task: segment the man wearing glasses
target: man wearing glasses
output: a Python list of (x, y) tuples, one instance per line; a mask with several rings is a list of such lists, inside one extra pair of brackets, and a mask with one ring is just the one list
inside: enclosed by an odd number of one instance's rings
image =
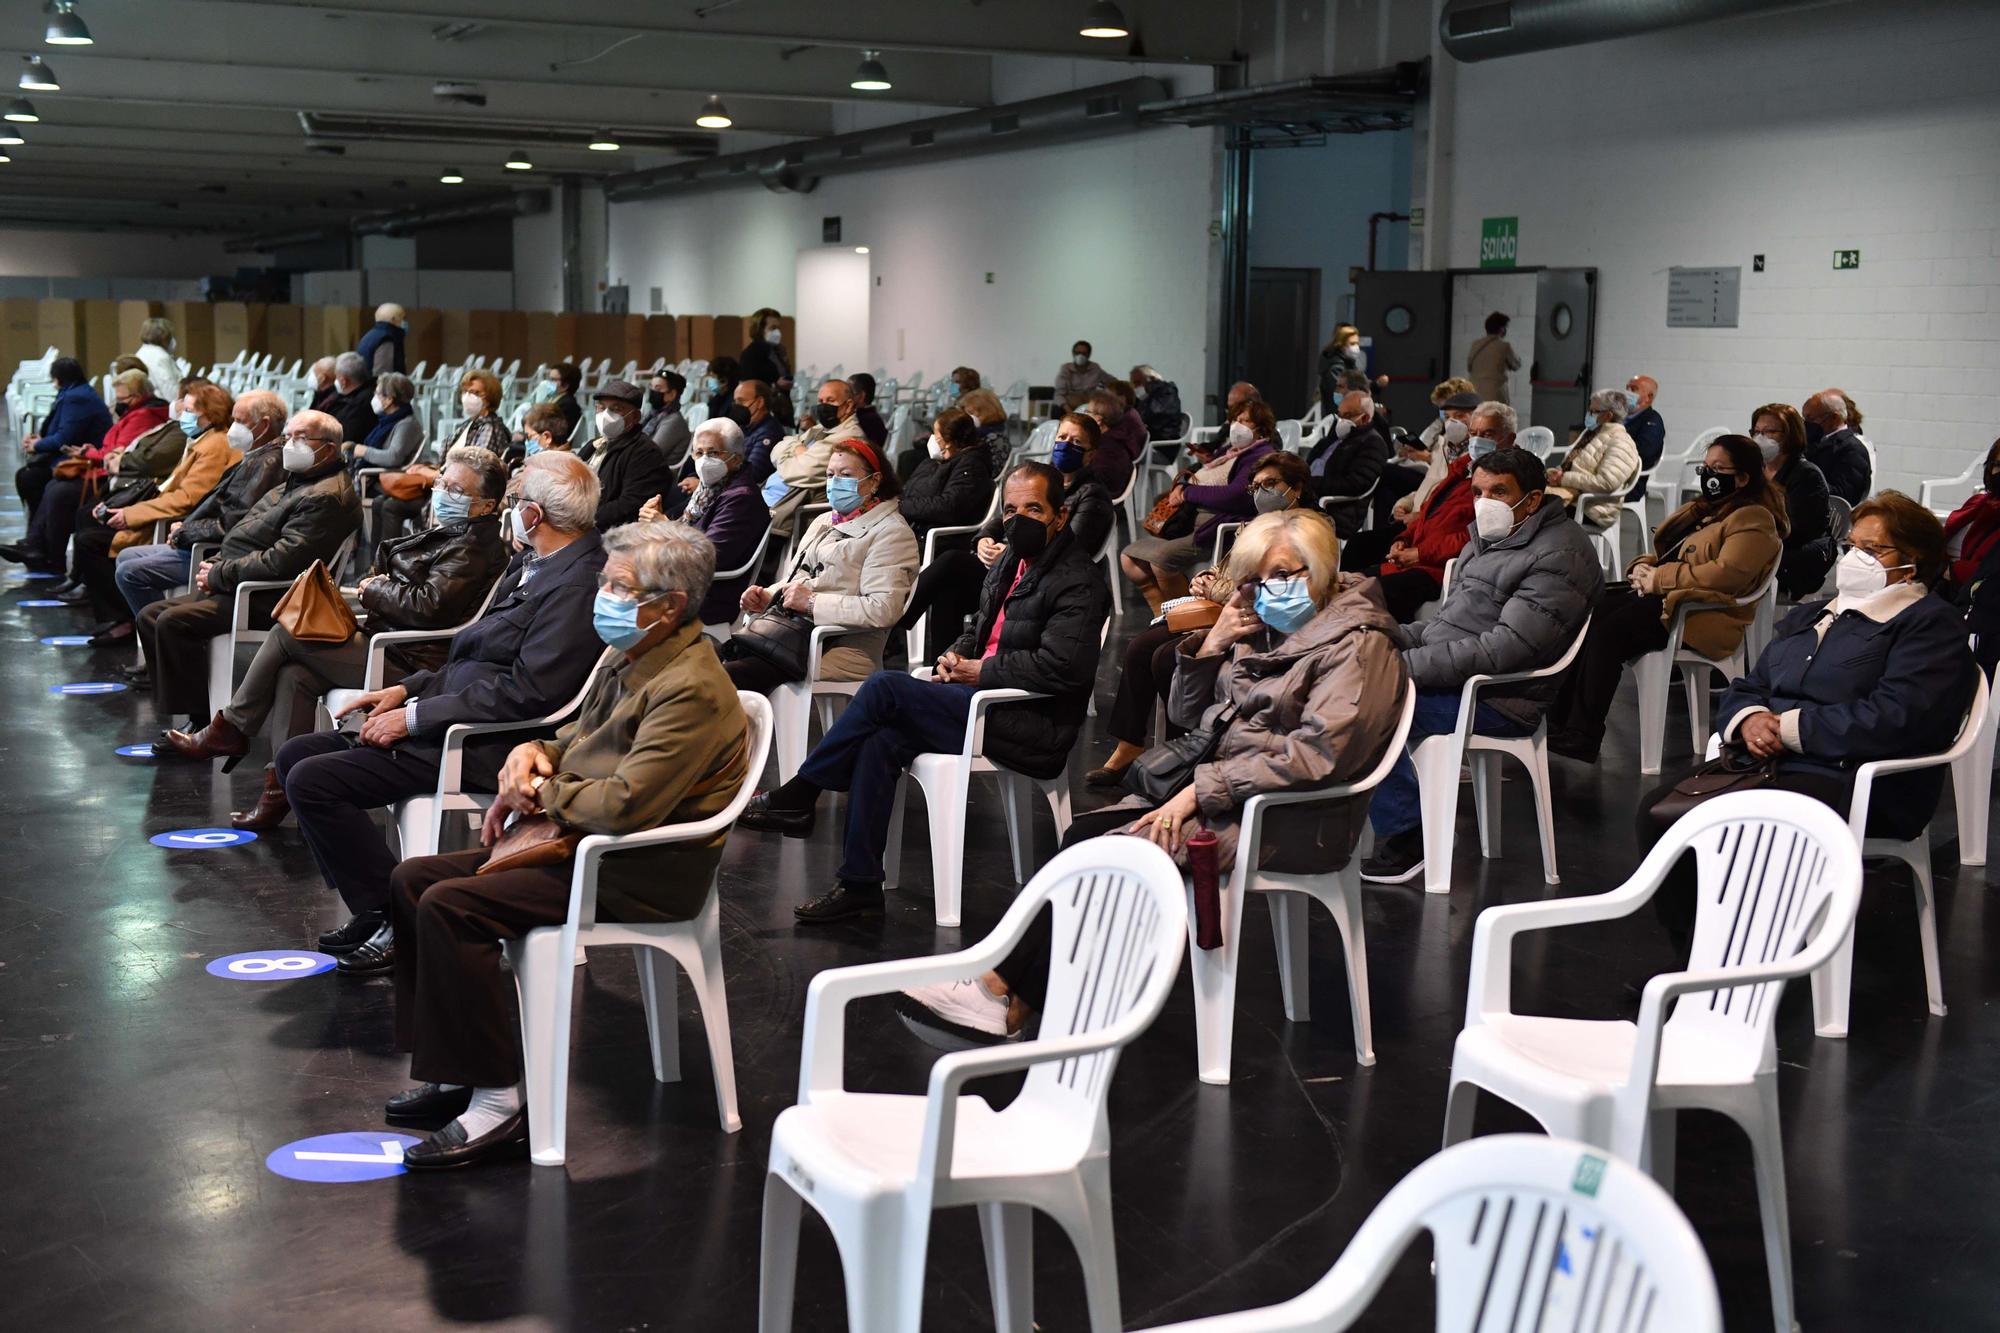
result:
[[(210, 640), (229, 632), (237, 585), (252, 581), (291, 581), (318, 559), (332, 564), (340, 547), (359, 528), (359, 499), (338, 452), (343, 433), (337, 419), (310, 409), (293, 416), (284, 427), (282, 456), (283, 482), (266, 493), (225, 536), (219, 550), (195, 569), (192, 592), (146, 605), (137, 620), (138, 634), (152, 668), (156, 707), (164, 714), (185, 714), (197, 726), (223, 701), (208, 699), (208, 656)], [(266, 613), (279, 593), (260, 599)]]

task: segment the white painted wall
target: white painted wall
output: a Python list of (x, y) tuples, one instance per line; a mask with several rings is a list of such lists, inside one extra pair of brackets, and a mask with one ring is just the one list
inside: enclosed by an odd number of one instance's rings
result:
[(813, 247), (799, 252), (796, 263), (797, 364), (830, 370), (837, 365), (852, 373), (870, 365), (871, 256), (850, 245)]
[(233, 274), (237, 269), (269, 262), (267, 256), (226, 253), (221, 238), (148, 233), (18, 229), (0, 227), (0, 276), (48, 277), (194, 279), (211, 275)]
[(1532, 397), (1529, 371), (1533, 356), (1534, 332), (1537, 326), (1537, 283), (1534, 274), (1497, 272), (1459, 275), (1453, 279), (1451, 333), (1448, 374), (1465, 377), (1470, 346), (1485, 334), (1484, 323), (1488, 315), (1499, 310), (1512, 318), (1507, 337), (1522, 365), (1508, 375), (1508, 401), (1517, 409), (1522, 427), (1534, 424), (1530, 412)]
[[(1751, 408), (1837, 384), (1859, 401), (1885, 473), (1880, 483), (1913, 490), (1918, 477), (1954, 474), (1992, 442), (2000, 419), (2000, 82), (1992, 71), (2000, 40), (2000, 6), (1935, 0), (1856, 0), (1797, 14), (1755, 18), (1457, 67), (1447, 251), (1439, 265), (1475, 266), (1481, 217), (1519, 216), (1522, 264), (1597, 265), (1601, 276), (1595, 381), (1616, 384), (1640, 370), (1657, 376), (1672, 449), (1710, 425), (1747, 426)], [(1669, 265), (1742, 265), (1742, 326), (1732, 330), (1669, 330), (1665, 323)], [(1860, 248), (1859, 270), (1833, 272), (1834, 249)]]
[(672, 313), (743, 313), (764, 305), (794, 311), (797, 252), (821, 244), (821, 217), (843, 217), (843, 244), (871, 247), (870, 365), (900, 376), (920, 369), (927, 380), (969, 363), (1002, 388), (1016, 378), (1048, 384), (1074, 338), (1090, 339), (1101, 364), (1119, 371), (1145, 361), (1179, 382), (1186, 402), (1206, 391), (1211, 321), (1206, 317), (1217, 245), (1209, 238), (1217, 154), (1213, 131), (1172, 128), (1077, 144), (828, 178), (810, 195), (777, 195), (758, 187), (610, 206), (609, 276), (640, 296), (659, 285)]

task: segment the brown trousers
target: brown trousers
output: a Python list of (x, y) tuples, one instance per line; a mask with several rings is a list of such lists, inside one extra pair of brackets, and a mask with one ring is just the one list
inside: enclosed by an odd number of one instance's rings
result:
[(153, 676), (156, 706), (162, 715), (187, 714), (199, 725), (209, 720), (208, 671), (210, 641), (228, 630), (234, 600), (192, 592), (149, 604), (137, 617), (137, 631)]

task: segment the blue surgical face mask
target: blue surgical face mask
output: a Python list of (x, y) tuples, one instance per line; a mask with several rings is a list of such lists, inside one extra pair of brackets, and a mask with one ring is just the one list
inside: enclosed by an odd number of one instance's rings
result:
[(595, 596), (593, 610), (593, 625), (600, 638), (610, 647), (621, 650), (629, 650), (643, 639), (650, 629), (638, 626), (637, 619), (639, 602), (615, 597), (607, 590), (600, 589)]
[(1484, 437), (1473, 437), (1469, 443), (1468, 450), (1470, 457), (1476, 460), (1493, 452), (1497, 449), (1497, 442)]
[(191, 439), (198, 433), (200, 425), (199, 416), (194, 412), (184, 412), (179, 415), (178, 423), (184, 434)]
[(440, 488), (433, 488), (431, 505), (436, 524), (445, 525), (467, 521), (470, 517), (470, 497), (452, 494)]
[(539, 435), (529, 435), (525, 441), (524, 450), (526, 457), (532, 457), (541, 452), (547, 447), (541, 443)]
[(1255, 611), (1258, 619), (1275, 631), (1285, 634), (1294, 632), (1312, 620), (1318, 610), (1312, 600), (1307, 579), (1300, 575), (1284, 581), (1282, 592), (1273, 595), (1266, 584), (1259, 582), (1255, 596)]
[(827, 488), (828, 499), (835, 512), (844, 516), (860, 508), (863, 502), (859, 480), (849, 477), (835, 476), (828, 479)]
[(1082, 447), (1068, 441), (1060, 441), (1056, 446), (1051, 455), (1052, 464), (1058, 471), (1066, 474), (1074, 472), (1083, 467), (1085, 451)]
[(1599, 423), (1598, 415), (1594, 412), (1585, 412), (1583, 419), (1584, 427), (1586, 431), (1595, 430)]

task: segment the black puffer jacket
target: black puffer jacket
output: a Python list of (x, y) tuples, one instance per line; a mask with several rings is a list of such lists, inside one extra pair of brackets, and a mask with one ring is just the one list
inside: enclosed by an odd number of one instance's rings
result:
[(657, 448), (635, 428), (612, 443), (597, 437), (576, 454), (597, 472), (600, 485), (600, 499), (594, 523), (601, 533), (636, 520), (643, 504), (675, 486), (674, 474)]
[(1065, 528), (1014, 584), (1019, 561), (1009, 550), (994, 562), (985, 579), (976, 629), (952, 646), (961, 657), (978, 658), (990, 636), (1004, 598), (1005, 615), (996, 652), (982, 662), (978, 688), (1017, 688), (1040, 692), (1051, 697), (1000, 706), (989, 716), (984, 753), (1005, 766), (1040, 779), (1059, 775), (1084, 721), (1100, 655), (1100, 633), (1108, 611), (1108, 589), (1089, 552)]
[(371, 573), (384, 576), (363, 587), (360, 601), (369, 618), (369, 630), (450, 628), (469, 620), (508, 565), (509, 555), (496, 514), (430, 528), (385, 544), (377, 553)]
[(930, 528), (979, 524), (991, 506), (993, 483), (990, 452), (975, 443), (947, 458), (926, 458), (905, 482), (899, 498), (901, 514), (920, 537)]
[(311, 472), (288, 474), (283, 484), (266, 493), (225, 537), (208, 576), (208, 589), (213, 595), (229, 594), (240, 582), (294, 579), (317, 559), (331, 563), (343, 542), (359, 527), (359, 500), (343, 461), (336, 458)]
[(275, 441), (245, 453), (241, 461), (231, 468), (185, 519), (170, 544), (185, 551), (197, 543), (219, 543), (259, 500), (282, 480), (282, 445)]

